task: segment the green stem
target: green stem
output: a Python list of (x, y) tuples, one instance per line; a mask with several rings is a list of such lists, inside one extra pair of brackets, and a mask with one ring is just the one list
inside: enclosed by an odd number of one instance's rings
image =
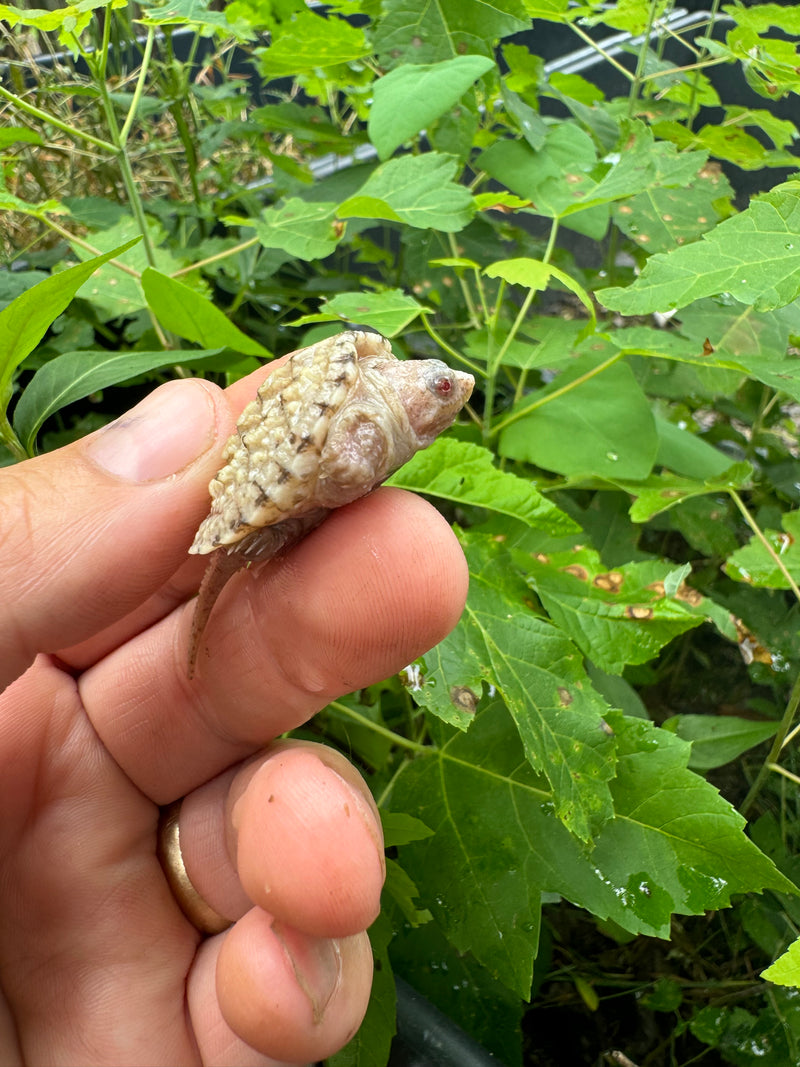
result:
[(114, 145), (63, 122), (51, 114), (42, 110), (27, 102), (0, 86), (0, 98), (5, 99), (20, 110), (34, 118), (66, 133), (76, 139), (82, 140), (108, 153), (115, 154), (116, 150)]
[(18, 460), (24, 460), (30, 457), (22, 445), (4, 413), (0, 417), (0, 441), (12, 454)]
[(643, 40), (638, 54), (636, 68), (629, 92), (628, 111), (628, 117), (632, 118), (638, 102), (644, 74), (647, 54), (650, 48), (650, 44), (656, 12), (656, 0), (650, 0), (647, 25), (643, 36)]
[(148, 229), (145, 211), (121, 131), (118, 124), (113, 102), (106, 83), (98, 77), (101, 65), (90, 61), (90, 69), (94, 75), (105, 117), (107, 126), (111, 134), (113, 146), (113, 152), (116, 157), (129, 202), (142, 237), (145, 255), (150, 266), (155, 267), (155, 253)]
[(599, 54), (611, 65), (617, 69), (628, 81), (633, 81), (633, 76), (627, 68), (607, 52), (583, 30), (576, 23), (572, 22), (569, 27)]
[[(480, 326), (480, 319), (477, 312), (471, 292), (464, 276), (461, 270), (457, 269), (456, 275), (469, 316), (470, 325), (477, 330)], [(453, 233), (448, 233), (447, 237), (451, 254), (453, 258), (458, 258), (459, 254)]]
[(153, 49), (154, 37), (154, 27), (150, 26), (148, 32), (142, 62), (138, 75), (134, 92), (125, 122), (119, 134), (119, 143), (122, 148), (126, 145), (145, 86), (147, 73)]
[(768, 540), (737, 492), (732, 489), (728, 491), (737, 507), (748, 525), (767, 552), (772, 560), (780, 571), (800, 604), (800, 588)]
[(421, 319), (425, 330), (438, 347), (442, 348), (446, 352), (455, 360), (468, 368), (471, 373), (481, 377), (486, 377), (486, 371), (480, 366), (471, 361), (442, 338), (431, 324), (427, 315), (423, 313)]
[(420, 755), (429, 755), (433, 751), (432, 747), (410, 740), (376, 723), (342, 703), (333, 700), (329, 706), (341, 714), (389, 741), (396, 746), (412, 751)]
[(764, 783), (774, 764), (778, 761), (786, 736), (790, 729), (800, 703), (800, 675), (798, 675), (789, 697), (786, 708), (766, 760), (760, 769), (747, 795), (739, 810), (741, 815), (745, 817), (763, 787)]
[(616, 354), (594, 368), (560, 388), (549, 393), (528, 405), (523, 409), (512, 413), (495, 426), (492, 432), (492, 437), (519, 419), (527, 416), (533, 411), (541, 407), (555, 399), (568, 393), (599, 374), (618, 361), (626, 354), (624, 350), (620, 350)]

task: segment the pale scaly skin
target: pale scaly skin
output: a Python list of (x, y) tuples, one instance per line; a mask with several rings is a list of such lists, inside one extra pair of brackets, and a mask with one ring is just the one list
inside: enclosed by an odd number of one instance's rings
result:
[(189, 676), (193, 676), (201, 635), (219, 593), (235, 571), (251, 562), (265, 562), (299, 541), (333, 510), (369, 493), (452, 423), (474, 389), (473, 376), (452, 370), (439, 360), (397, 360), (388, 341), (378, 334), (348, 331), (297, 352), (267, 378), (243, 413), (223, 453), (224, 465), (209, 485), (212, 509), (201, 525), (189, 552), (195, 554), (213, 553), (196, 602), (189, 647)]

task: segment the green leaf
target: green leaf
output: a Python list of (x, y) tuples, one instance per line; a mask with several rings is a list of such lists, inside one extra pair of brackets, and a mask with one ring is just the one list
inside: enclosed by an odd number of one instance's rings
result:
[(417, 156), (405, 155), (379, 165), (356, 194), (338, 206), (338, 217), (380, 218), (401, 221), (415, 228), (455, 232), (464, 228), (472, 218), (474, 208), (469, 190), (453, 180), (458, 167), (458, 161), (452, 157), (433, 152)]
[[(147, 307), (140, 281), (142, 272), (151, 265), (144, 244), (130, 239), (140, 232), (138, 221), (127, 215), (120, 218), (119, 222), (105, 230), (94, 232), (91, 236), (92, 245), (103, 252), (117, 248), (123, 241), (131, 244), (127, 251), (116, 253), (113, 257), (121, 266), (106, 260), (88, 281), (82, 286), (77, 295), (91, 304), (94, 313), (103, 322), (130, 315)], [(156, 268), (166, 274), (173, 274), (189, 261), (179, 259), (166, 249), (159, 246), (165, 237), (164, 229), (154, 220), (148, 219), (148, 230)], [(71, 246), (74, 256), (83, 261), (90, 261), (93, 255), (76, 242)]]
[[(693, 478), (711, 481), (723, 475), (731, 466), (730, 457), (712, 446), (707, 441), (686, 429), (660, 416), (654, 416), (659, 440), (656, 462), (667, 469)], [(727, 487), (731, 484), (726, 480), (722, 483)]]
[(370, 54), (371, 50), (362, 29), (353, 26), (335, 15), (326, 16), (307, 10), (295, 14), (291, 21), (276, 28), (271, 46), (258, 52), (260, 73), (268, 80), (286, 76), (313, 72), (341, 64), (354, 62)]
[(18, 25), (31, 27), (42, 33), (58, 31), (58, 41), (68, 47), (74, 48), (74, 38), (80, 35), (93, 20), (97, 10), (105, 8), (112, 10), (125, 6), (127, 0), (78, 0), (78, 2), (66, 5), (55, 10), (43, 9), (21, 9), (12, 5), (0, 4), (0, 20), (7, 21), (12, 29)]
[(495, 66), (489, 57), (475, 55), (455, 56), (436, 64), (419, 65), (409, 64), (396, 68), (373, 83), (373, 100), (368, 122), (369, 136), (381, 159), (387, 159), (395, 149), (424, 129), (454, 106), (475, 81)]
[(396, 1031), (396, 989), (388, 949), (392, 936), (391, 924), (385, 915), (381, 915), (370, 927), (369, 936), (375, 962), (370, 999), (365, 1017), (354, 1037), (345, 1047), (325, 1060), (326, 1067), (373, 1067), (387, 1063), (392, 1039)]
[(386, 69), (410, 63), (433, 63), (467, 53), (491, 54), (493, 42), (500, 38), (530, 28), (530, 22), (525, 5), (519, 0), (440, 0), (435, 4), (421, 4), (414, 0), (386, 0), (374, 36), (374, 46), (379, 56), (380, 65)]
[(198, 344), (207, 349), (227, 347), (244, 355), (251, 355), (269, 359), (273, 355), (261, 345), (244, 334), (208, 299), (190, 287), (151, 268), (147, 268), (142, 275), (142, 286), (149, 306), (164, 328), (187, 340)]
[(609, 570), (592, 548), (576, 548), (569, 551), (544, 554), (531, 560), (527, 579), (555, 624), (578, 645), (593, 663), (610, 674), (620, 674), (627, 665), (647, 662), (678, 635), (697, 626), (705, 620), (704, 599), (698, 596), (696, 605), (690, 593), (668, 596), (664, 586), (673, 564), (654, 560), (632, 563)]
[[(401, 847), (400, 861), (421, 890), (421, 897), (458, 951), (471, 951), (510, 988), (527, 998), (540, 927), (541, 893), (557, 893), (603, 919), (611, 919), (630, 932), (668, 937), (671, 914), (694, 914), (729, 905), (732, 894), (769, 888), (791, 893), (794, 888), (743, 833), (744, 821), (712, 786), (685, 768), (690, 746), (646, 722), (609, 712), (606, 718), (620, 758), (611, 787), (617, 816), (599, 829), (592, 848), (585, 848), (553, 817), (548, 786), (525, 762), (506, 711), (496, 702), (479, 715), (466, 735), (441, 724), (431, 726), (436, 746), (430, 754), (406, 763), (395, 779), (391, 802), (426, 822), (436, 836)], [(571, 750), (564, 750), (578, 778), (584, 761)]]
[(775, 984), (787, 986), (800, 987), (800, 938), (792, 943), (788, 950), (771, 965), (761, 972), (761, 977)]
[(0, 313), (0, 406), (4, 410), (8, 399), (13, 372), (38, 344), (51, 324), (66, 308), (81, 287), (101, 265), (132, 247), (140, 238), (136, 238), (100, 256), (51, 276), (20, 295)]
[[(530, 765), (550, 781), (555, 814), (579, 837), (586, 840), (611, 813), (608, 780), (614, 775), (613, 745), (602, 727), (606, 704), (591, 687), (576, 647), (546, 620), (532, 613), (529, 592), (514, 571), (501, 545), (482, 535), (461, 536), (471, 573), (467, 607), (455, 631), (424, 658), (426, 670), (415, 699), (440, 717), (463, 729), (474, 715), (483, 682), (500, 692), (515, 721)], [(464, 716), (452, 715), (454, 708)]]
[(4, 151), (13, 144), (20, 143), (27, 143), (41, 146), (44, 145), (44, 140), (38, 132), (29, 129), (25, 127), (18, 127), (10, 126), (0, 129), (0, 150)]
[[(714, 205), (714, 201), (732, 196), (733, 191), (720, 169), (708, 167), (701, 170), (698, 175), (679, 188), (655, 186), (626, 200), (616, 203), (612, 210), (614, 220), (621, 230), (649, 253), (667, 252), (679, 246), (694, 241), (718, 222), (718, 215)], [(702, 157), (703, 153), (688, 153), (688, 155)]]
[(571, 476), (592, 474), (613, 479), (637, 479), (647, 477), (655, 459), (658, 441), (650, 405), (629, 367), (623, 363), (614, 364), (551, 400), (549, 395), (563, 389), (598, 365), (593, 354), (574, 361), (553, 383), (534, 397), (535, 409), (528, 412), (532, 405), (529, 397), (512, 410), (508, 425), (501, 433), (499, 447), (501, 455), (534, 463), (543, 468)]
[(511, 284), (519, 284), (536, 291), (541, 291), (547, 288), (550, 278), (554, 278), (577, 296), (587, 310), (590, 322), (585, 329), (593, 333), (596, 327), (596, 314), (591, 298), (584, 288), (568, 274), (551, 264), (530, 258), (524, 257), (503, 260), (489, 265), (484, 272), (489, 277), (500, 277)]
[(791, 303), (800, 292), (800, 182), (787, 182), (752, 202), (748, 209), (720, 224), (698, 242), (678, 248), (668, 254), (658, 254), (649, 259), (640, 277), (628, 288), (608, 288), (597, 292), (598, 299), (609, 308), (630, 315), (677, 309), (701, 298), (727, 292), (735, 299), (763, 311)]
[[(568, 320), (552, 315), (532, 315), (526, 319), (524, 329), (530, 340), (517, 335), (506, 348), (501, 363), (504, 366), (526, 369), (563, 366), (586, 328), (586, 323), (580, 319)], [(497, 347), (497, 341), (490, 339), (488, 330), (471, 331), (467, 334), (464, 349), (469, 356), (477, 361), (486, 362), (491, 355), (492, 349)]]
[[(731, 579), (754, 586), (775, 589), (789, 589), (790, 583), (757, 536), (753, 536), (749, 542), (729, 556), (724, 568)], [(792, 578), (800, 584), (800, 511), (785, 513), (782, 519), (783, 531), (763, 530), (766, 539)]]
[[(31, 454), (37, 432), (48, 417), (65, 406), (102, 389), (156, 369), (176, 365), (202, 365), (210, 360), (218, 360), (223, 349), (207, 350), (139, 352), (113, 352), (102, 350), (84, 350), (65, 353), (51, 360), (39, 369), (22, 394), (14, 412), (14, 427), (25, 448)], [(227, 362), (234, 362), (237, 357), (233, 354)]]
[(746, 751), (774, 736), (778, 723), (752, 721), (733, 716), (693, 715), (674, 715), (665, 721), (662, 728), (693, 744), (688, 767), (701, 772), (721, 766), (735, 759)]
[(369, 326), (390, 338), (402, 333), (419, 314), (428, 309), (399, 289), (391, 289), (377, 292), (340, 293), (325, 304), (321, 313), (303, 316), (292, 322), (292, 327), (316, 322), (339, 321)]
[(281, 249), (290, 255), (306, 261), (324, 258), (333, 252), (341, 237), (334, 227), (336, 205), (328, 202), (309, 202), (292, 196), (273, 206), (264, 209), (259, 219), (226, 219), (225, 221), (254, 227), (262, 247)]
[[(749, 463), (743, 462), (730, 465), (717, 475), (701, 481), (686, 477), (676, 476), (667, 472), (652, 476), (643, 483), (617, 483), (635, 496), (630, 509), (630, 516), (633, 522), (642, 523), (691, 498), (745, 487), (752, 481), (753, 469)], [(721, 458), (723, 453), (717, 453)]]
[(566, 514), (539, 493), (532, 483), (511, 473), (498, 470), (493, 461), (492, 452), (480, 446), (448, 437), (439, 437), (428, 448), (418, 453), (388, 480), (387, 484), (450, 500), (461, 505), (482, 507), (517, 519), (557, 537), (577, 531), (578, 527)]

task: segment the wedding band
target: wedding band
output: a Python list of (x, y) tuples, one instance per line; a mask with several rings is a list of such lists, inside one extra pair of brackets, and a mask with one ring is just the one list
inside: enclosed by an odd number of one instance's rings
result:
[(179, 815), (182, 801), (178, 800), (163, 810), (158, 830), (157, 855), (173, 895), (185, 916), (201, 933), (212, 935), (220, 933), (232, 925), (232, 921), (217, 913), (203, 898), (197, 890), (189, 877), (185, 866), (180, 842)]

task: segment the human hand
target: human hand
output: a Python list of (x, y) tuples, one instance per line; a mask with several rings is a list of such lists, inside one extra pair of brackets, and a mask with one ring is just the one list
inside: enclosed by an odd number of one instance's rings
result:
[[(56, 452), (0, 471), (0, 687), (0, 780), (0, 1063), (261, 1065), (308, 1062), (333, 1053), (355, 1033), (367, 1005), (373, 963), (365, 930), (378, 913), (383, 861), (379, 819), (365, 783), (340, 755), (318, 745), (272, 742), (332, 699), (390, 675), (440, 640), (457, 621), (466, 593), (466, 566), (448, 525), (424, 500), (386, 488), (336, 512), (283, 559), (232, 579), (207, 628), (197, 677), (190, 683), (185, 667), (194, 593), (206, 561), (186, 558), (186, 549), (208, 506), (207, 487), (238, 414), (258, 385), (253, 375), (224, 392), (198, 379), (167, 383), (112, 426)], [(191, 881), (213, 910), (237, 922), (226, 932), (205, 939), (180, 912), (155, 855), (160, 807), (180, 799), (180, 847)]]

